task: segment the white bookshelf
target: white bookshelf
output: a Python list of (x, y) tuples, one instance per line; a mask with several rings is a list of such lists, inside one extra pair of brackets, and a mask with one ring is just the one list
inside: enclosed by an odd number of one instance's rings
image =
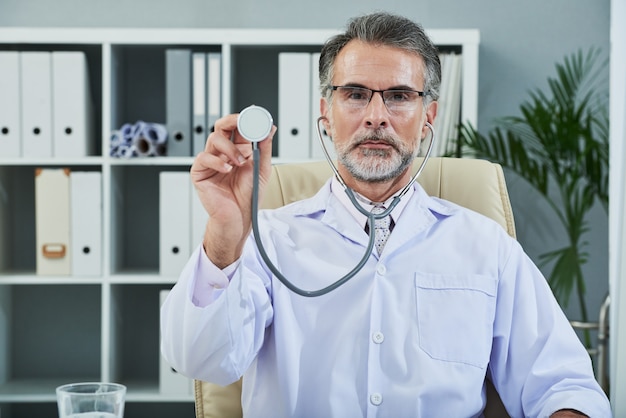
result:
[[(174, 396), (159, 394), (159, 352), (158, 337), (159, 291), (171, 287), (177, 278), (159, 276), (158, 179), (160, 171), (188, 171), (193, 157), (161, 157), (118, 159), (109, 157), (109, 138), (112, 130), (137, 120), (165, 123), (164, 102), (164, 52), (172, 46), (222, 52), (222, 114), (238, 111), (252, 103), (265, 106), (273, 113), (277, 112), (277, 55), (283, 51), (316, 52), (325, 40), (338, 32), (334, 30), (172, 29), (0, 28), (0, 51), (73, 50), (84, 51), (88, 59), (96, 119), (96, 155), (73, 159), (0, 158), (0, 321), (0, 413), (2, 417), (56, 414), (54, 389), (65, 382), (93, 380), (121, 382), (128, 386), (127, 417), (144, 416), (139, 411), (153, 409), (154, 416), (193, 416), (192, 396)], [(103, 197), (103, 273), (101, 277), (44, 277), (35, 275), (34, 167), (64, 167), (101, 172)], [(440, 48), (459, 51), (463, 54), (461, 119), (476, 125), (477, 111), (479, 34), (477, 30), (429, 30), (429, 34)], [(236, 87), (243, 81), (260, 86), (257, 98), (241, 93)]]

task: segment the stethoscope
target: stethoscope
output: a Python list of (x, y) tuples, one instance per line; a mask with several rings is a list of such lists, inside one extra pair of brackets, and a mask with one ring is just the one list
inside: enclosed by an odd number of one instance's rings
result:
[[(273, 125), (273, 119), (270, 113), (263, 107), (252, 105), (241, 111), (237, 121), (237, 128), (242, 137), (252, 143), (253, 157), (252, 225), (253, 233), (260, 255), (272, 273), (290, 290), (297, 294), (307, 297), (317, 297), (328, 293), (344, 284), (358, 273), (365, 265), (374, 247), (375, 241), (375, 234), (370, 232), (368, 245), (362, 258), (353, 269), (340, 279), (324, 288), (312, 291), (299, 288), (289, 281), (272, 262), (267, 254), (261, 241), (258, 220), (260, 169), (260, 152), (257, 143), (268, 137)], [(323, 140), (320, 128), (320, 123), (327, 118), (322, 116), (316, 120), (317, 135), (325, 156), (337, 179), (344, 188), (351, 202), (368, 220), (369, 231), (374, 231), (374, 224), (376, 220), (384, 218), (390, 214), (400, 201), (403, 196), (408, 192), (423, 170), (431, 154), (435, 138), (435, 132), (433, 126), (427, 121), (426, 125), (431, 132), (431, 139), (421, 165), (404, 188), (393, 198), (387, 209), (380, 213), (373, 213), (365, 208), (359, 203), (353, 190), (349, 188), (338, 171)]]

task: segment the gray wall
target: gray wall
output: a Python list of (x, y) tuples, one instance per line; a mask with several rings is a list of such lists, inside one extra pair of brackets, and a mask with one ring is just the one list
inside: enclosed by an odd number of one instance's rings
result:
[[(473, 1), (455, 0), (389, 0), (384, 3), (370, 0), (349, 1), (323, 0), (303, 2), (295, 0), (65, 0), (0, 0), (0, 26), (65, 27), (185, 27), (208, 28), (341, 28), (349, 16), (380, 9), (403, 14), (420, 22), (427, 28), (478, 28), (481, 34), (479, 84), (479, 127), (484, 132), (496, 117), (515, 114), (527, 91), (535, 87), (545, 87), (547, 77), (554, 74), (554, 64), (581, 47), (598, 46), (608, 53), (609, 43), (610, 0), (477, 0)], [(530, 194), (524, 182), (509, 176), (509, 184), (520, 241), (532, 258), (563, 243), (563, 232), (540, 199)], [(606, 215), (599, 209), (592, 218), (592, 228), (589, 236), (591, 255), (586, 271), (590, 283), (588, 287), (591, 312), (596, 312), (608, 289), (608, 224)], [(576, 304), (574, 300), (567, 310), (571, 318), (577, 317)]]

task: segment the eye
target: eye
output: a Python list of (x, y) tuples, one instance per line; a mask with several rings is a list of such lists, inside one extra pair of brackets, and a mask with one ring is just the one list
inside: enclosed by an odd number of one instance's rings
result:
[(346, 89), (345, 95), (347, 99), (351, 100), (355, 100), (359, 101), (368, 99), (368, 96), (367, 91), (361, 88), (346, 88), (345, 91)]
[(386, 100), (390, 102), (405, 102), (413, 100), (414, 93), (410, 91), (398, 90), (388, 90), (386, 93)]

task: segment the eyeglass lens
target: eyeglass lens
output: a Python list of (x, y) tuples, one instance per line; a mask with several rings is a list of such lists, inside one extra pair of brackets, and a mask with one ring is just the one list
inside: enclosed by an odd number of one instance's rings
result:
[(332, 87), (336, 92), (340, 102), (349, 107), (359, 109), (367, 107), (371, 100), (374, 93), (380, 93), (386, 106), (390, 110), (402, 111), (405, 110), (413, 110), (417, 105), (423, 93), (416, 91), (399, 89), (378, 91), (362, 87), (344, 86)]

